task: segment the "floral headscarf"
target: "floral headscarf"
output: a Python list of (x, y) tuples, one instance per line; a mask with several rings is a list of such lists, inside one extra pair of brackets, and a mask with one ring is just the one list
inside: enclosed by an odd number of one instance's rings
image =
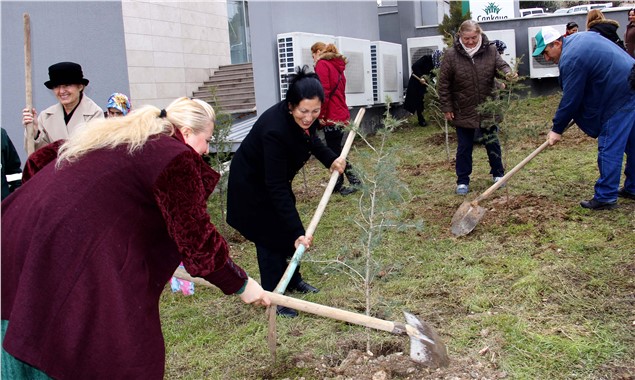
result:
[(121, 93), (114, 93), (108, 98), (107, 108), (113, 108), (117, 109), (122, 112), (123, 116), (127, 115), (131, 108), (131, 105), (128, 98), (125, 94)]

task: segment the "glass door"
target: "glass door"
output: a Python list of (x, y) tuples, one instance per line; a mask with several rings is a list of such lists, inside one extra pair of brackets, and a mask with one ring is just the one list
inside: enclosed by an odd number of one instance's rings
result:
[(235, 64), (251, 62), (251, 53), (248, 14), (248, 3), (244, 0), (227, 0), (228, 12), (228, 19), (229, 35), (231, 59), (231, 63)]

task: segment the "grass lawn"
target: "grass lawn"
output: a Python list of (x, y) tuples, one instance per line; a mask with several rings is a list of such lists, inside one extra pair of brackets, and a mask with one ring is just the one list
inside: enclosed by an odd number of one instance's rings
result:
[[(456, 147), (453, 130), (450, 135), (451, 163), (447, 158), (443, 130), (435, 125), (420, 129), (413, 118), (389, 136), (388, 144), (395, 149), (398, 178), (409, 187), (410, 196), (398, 206), (405, 224), (423, 220), (423, 229), (387, 230), (373, 256), (371, 292), (372, 316), (402, 322), (405, 309), (431, 324), (445, 341), (451, 358), (451, 367), (435, 372), (403, 360), (410, 348), (407, 338), (306, 314), (294, 319), (277, 318), (277, 361), (272, 361), (266, 342), (268, 323), (263, 309), (244, 305), (235, 297), (222, 295), (219, 290), (197, 286), (195, 295), (187, 297), (165, 290), (160, 304), (166, 345), (166, 379), (357, 379), (383, 378), (434, 379), (506, 378), (511, 379), (635, 379), (635, 201), (621, 199), (617, 210), (595, 212), (580, 208), (578, 201), (591, 198), (598, 174), (596, 164), (597, 142), (574, 127), (567, 131), (561, 144), (547, 148), (491, 197), (480, 203), (488, 211), (471, 234), (457, 239), (450, 231), (450, 220), (465, 198), (454, 194), (455, 180), (453, 157)], [(317, 294), (292, 296), (351, 311), (365, 312), (364, 282), (355, 272), (364, 273), (359, 231), (354, 224), (360, 219), (359, 192), (349, 196), (333, 195), (316, 231), (313, 248), (304, 255), (302, 272), (305, 279), (322, 290)], [(517, 101), (501, 130), (504, 160), (507, 171), (544, 142), (558, 100), (558, 95)], [(306, 188), (300, 172), (294, 182), (300, 213), (307, 227), (330, 175), (315, 159), (306, 165)], [(209, 200), (212, 218), (230, 242), (233, 258), (255, 278), (259, 279), (254, 246), (221, 222), (216, 195)], [(477, 145), (474, 152), (474, 166), (468, 199), (473, 199), (492, 185), (485, 149)], [(357, 160), (370, 149), (358, 138), (348, 158), (360, 168), (366, 164)], [(365, 353), (368, 339), (374, 356)], [(378, 144), (376, 135), (368, 140)]]

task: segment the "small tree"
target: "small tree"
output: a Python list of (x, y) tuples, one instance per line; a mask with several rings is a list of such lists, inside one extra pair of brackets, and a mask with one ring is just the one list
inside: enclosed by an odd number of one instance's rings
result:
[(216, 187), (219, 198), (218, 204), (223, 227), (225, 227), (226, 195), (227, 183), (229, 166), (229, 162), (232, 152), (232, 144), (229, 140), (229, 135), (231, 131), (232, 121), (232, 116), (224, 111), (218, 101), (215, 87), (211, 87), (210, 91), (212, 99), (210, 103), (214, 108), (216, 116), (212, 140), (210, 144), (210, 153), (207, 157), (207, 161), (215, 170), (221, 174), (220, 180)]
[[(367, 138), (358, 131), (369, 149), (364, 151), (360, 152), (355, 169), (363, 183), (362, 190), (358, 204), (359, 212), (358, 219), (354, 221), (360, 232), (359, 239), (356, 245), (362, 250), (363, 269), (355, 271), (353, 263), (347, 264), (349, 269), (358, 276), (362, 277), (364, 282), (365, 304), (366, 315), (371, 315), (371, 285), (375, 277), (381, 270), (381, 266), (374, 258), (374, 251), (380, 247), (383, 234), (385, 230), (390, 229), (422, 228), (422, 221), (411, 224), (401, 223), (401, 211), (403, 203), (409, 201), (412, 197), (408, 187), (398, 178), (397, 161), (397, 147), (390, 148), (387, 144), (391, 134), (404, 121), (394, 119), (390, 114), (389, 106), (391, 102), (387, 101), (388, 106), (384, 116), (384, 128), (377, 131), (378, 143), (375, 147)], [(370, 351), (370, 335), (368, 335), (366, 351)]]
[(447, 46), (452, 46), (454, 37), (458, 31), (460, 25), (465, 21), (471, 19), (471, 14), (469, 11), (465, 14), (463, 14), (462, 3), (464, 2), (460, 1), (453, 0), (449, 2), (450, 4), (450, 8), (449, 15), (444, 15), (443, 20), (439, 25), (438, 29), (440, 33), (444, 36), (444, 41)]

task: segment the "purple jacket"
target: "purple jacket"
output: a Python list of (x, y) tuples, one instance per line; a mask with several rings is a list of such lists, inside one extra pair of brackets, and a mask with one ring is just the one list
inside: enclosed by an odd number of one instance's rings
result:
[[(45, 166), (2, 203), (1, 283), (2, 303), (1, 318), (10, 321), (3, 345), (9, 353), (58, 379), (163, 379), (165, 351), (159, 316), (159, 296), (181, 260), (192, 276), (203, 277), (218, 286), (226, 295), (237, 292), (247, 279), (246, 274), (228, 258), (228, 245), (210, 222), (205, 203), (219, 177), (195, 151), (177, 138), (162, 135), (148, 141), (142, 150), (130, 156), (123, 147), (93, 151), (74, 163), (55, 170), (53, 163)], [(50, 154), (45, 147), (31, 156)]]

